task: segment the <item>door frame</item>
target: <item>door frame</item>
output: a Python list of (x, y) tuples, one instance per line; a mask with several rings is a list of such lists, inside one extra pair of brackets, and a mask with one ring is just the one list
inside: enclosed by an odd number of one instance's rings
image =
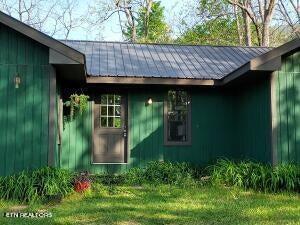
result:
[(127, 130), (126, 131), (126, 137), (124, 141), (124, 162), (104, 162), (98, 163), (93, 161), (94, 143), (94, 111), (95, 101), (94, 99), (97, 94), (93, 94), (93, 98), (91, 102), (91, 120), (92, 125), (91, 142), (92, 145), (90, 155), (90, 164), (93, 165), (124, 165), (128, 164), (129, 154), (129, 140), (128, 142), (129, 136), (129, 119), (128, 121), (129, 115), (129, 96), (127, 92), (117, 92), (119, 91), (113, 92), (104, 92), (101, 94), (120, 94), (121, 96), (125, 96), (124, 109), (125, 109), (124, 116), (124, 122), (125, 120)]

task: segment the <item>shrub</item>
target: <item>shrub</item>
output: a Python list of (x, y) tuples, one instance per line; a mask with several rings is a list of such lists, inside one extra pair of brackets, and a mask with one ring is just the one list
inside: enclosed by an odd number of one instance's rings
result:
[(91, 176), (91, 179), (93, 183), (97, 183), (110, 186), (115, 185), (120, 185), (125, 184), (125, 178), (123, 174), (113, 174), (105, 173), (103, 174), (95, 174)]
[(73, 190), (72, 182), (73, 176), (71, 173), (66, 170), (59, 169), (47, 167), (30, 172), (28, 171), (24, 171), (18, 174), (12, 175), (13, 176), (0, 177), (0, 198), (6, 200), (16, 200), (22, 202), (31, 202), (39, 199), (44, 200), (53, 196), (65, 196)]
[(221, 184), (240, 187), (246, 189), (252, 189), (258, 191), (270, 192), (289, 191), (300, 191), (300, 173), (299, 166), (293, 165), (279, 165), (275, 167), (258, 163), (244, 161), (238, 163), (224, 159), (220, 159), (216, 165), (209, 167), (211, 177), (211, 181), (215, 184)]
[(125, 183), (129, 185), (143, 185), (141, 184), (146, 183), (146, 180), (144, 174), (144, 169), (138, 167), (134, 167), (127, 171), (124, 175), (125, 179)]
[(186, 185), (190, 185), (195, 183), (194, 177), (196, 173), (194, 169), (190, 165), (186, 163), (177, 163), (165, 162), (153, 161), (148, 163), (143, 169), (137, 168), (133, 168), (128, 171), (125, 175), (126, 179), (126, 183), (135, 185), (139, 185), (143, 183), (158, 185), (159, 184), (163, 184)]
[(186, 185), (190, 185), (195, 183), (194, 177), (196, 176), (196, 170), (192, 168), (189, 164), (185, 163), (179, 163), (163, 162), (153, 161), (146, 164), (144, 168), (135, 167), (130, 169), (122, 174), (96, 174), (91, 177), (93, 182), (93, 183), (97, 183), (110, 186), (117, 185), (133, 185), (152, 184), (156, 185), (163, 184)]

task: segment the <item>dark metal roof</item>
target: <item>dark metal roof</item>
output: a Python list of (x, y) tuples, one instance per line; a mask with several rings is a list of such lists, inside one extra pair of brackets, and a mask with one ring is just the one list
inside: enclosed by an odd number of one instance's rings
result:
[(91, 76), (110, 76), (133, 77), (148, 77), (171, 78), (217, 79), (222, 79), (227, 75), (234, 71), (252, 59), (269, 51), (272, 48), (260, 47), (246, 47), (214, 46), (185, 45), (165, 44), (138, 44), (114, 42), (80, 41), (69, 40), (61, 42), (85, 54), (86, 58), (86, 62), (87, 74)]

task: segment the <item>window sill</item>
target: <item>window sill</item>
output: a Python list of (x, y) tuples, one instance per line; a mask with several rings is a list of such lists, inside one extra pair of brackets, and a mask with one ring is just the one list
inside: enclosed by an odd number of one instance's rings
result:
[(164, 146), (191, 146), (192, 144), (190, 141), (188, 142), (166, 142), (165, 141)]
[(125, 165), (129, 163), (127, 162), (103, 162), (99, 163), (95, 162), (91, 162), (91, 165)]

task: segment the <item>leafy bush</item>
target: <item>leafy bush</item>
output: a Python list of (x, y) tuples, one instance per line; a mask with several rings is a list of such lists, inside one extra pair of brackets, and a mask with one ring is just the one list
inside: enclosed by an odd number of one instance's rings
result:
[(125, 183), (129, 185), (141, 185), (146, 182), (144, 173), (144, 169), (138, 167), (134, 167), (129, 170), (124, 174), (125, 178)]
[(24, 171), (15, 175), (3, 177), (0, 177), (0, 198), (6, 200), (15, 200), (23, 202), (31, 202), (39, 199), (44, 200), (53, 196), (64, 196), (71, 192), (73, 188), (72, 182), (73, 176), (71, 173), (66, 170), (59, 169), (47, 167), (30, 172)]
[(300, 171), (299, 166), (293, 165), (279, 165), (275, 167), (269, 165), (265, 165), (260, 163), (248, 162), (242, 162), (238, 163), (231, 161), (222, 159), (217, 162), (217, 164), (209, 168), (213, 184), (218, 184), (231, 185), (239, 187), (246, 189), (252, 189), (258, 191), (270, 192), (289, 191), (295, 191), (300, 192)]
[(192, 180), (194, 171), (191, 168), (187, 163), (181, 163), (159, 162), (155, 162), (155, 161), (147, 164), (144, 173), (145, 178), (151, 183), (176, 184), (184, 184), (189, 181)]
[(110, 186), (115, 185), (121, 185), (125, 184), (125, 176), (122, 174), (113, 174), (105, 173), (103, 174), (96, 174), (91, 176), (92, 181), (93, 183), (97, 183)]
[(141, 169), (137, 168), (130, 169), (125, 175), (126, 179), (126, 183), (135, 185), (139, 185), (143, 183), (154, 184), (154, 185), (163, 184), (186, 185), (191, 185), (195, 183), (194, 177), (196, 173), (194, 169), (190, 165), (186, 163), (176, 163), (166, 162), (152, 161), (147, 164), (146, 167)]
[(179, 163), (163, 162), (153, 161), (146, 164), (145, 168), (141, 168), (135, 167), (130, 169), (122, 174), (97, 174), (92, 176), (93, 183), (97, 183), (110, 186), (115, 185), (133, 185), (152, 184), (156, 185), (163, 184), (186, 185), (195, 183), (194, 176), (195, 178), (195, 170), (189, 164), (185, 163)]

